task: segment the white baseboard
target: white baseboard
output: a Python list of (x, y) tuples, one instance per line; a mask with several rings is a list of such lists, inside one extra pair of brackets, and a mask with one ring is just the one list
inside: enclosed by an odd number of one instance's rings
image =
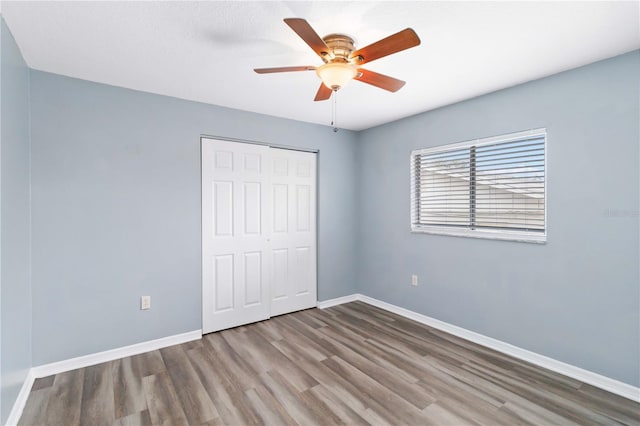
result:
[(105, 351), (47, 364), (34, 367), (32, 369), (36, 378), (46, 377), (50, 375), (98, 364), (167, 347), (199, 339), (202, 337), (202, 330), (195, 330), (190, 332), (175, 335)]
[(10, 413), (9, 414), (6, 425), (11, 426), (17, 425), (18, 422), (28, 398), (31, 389), (36, 378), (33, 374), (32, 368), (29, 370)]
[(380, 308), (467, 340), (547, 369), (602, 389), (640, 403), (640, 388), (628, 384), (557, 360), (513, 345), (439, 320), (360, 294), (354, 294), (348, 296), (323, 302), (328, 307), (357, 300)]
[(319, 301), (316, 306), (320, 309), (325, 309), (334, 306), (355, 301), (359, 300), (360, 294), (353, 294), (345, 296), (336, 298), (324, 301)]
[(7, 425), (13, 425), (17, 423), (22, 413), (32, 386), (35, 379), (90, 366), (171, 346), (199, 339), (202, 337), (202, 330), (195, 330), (193, 331), (122, 347), (52, 363), (33, 367), (30, 369), (8, 419)]

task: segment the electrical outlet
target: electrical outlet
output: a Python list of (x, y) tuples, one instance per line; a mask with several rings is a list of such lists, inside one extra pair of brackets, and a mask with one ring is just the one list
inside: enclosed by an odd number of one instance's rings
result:
[(140, 305), (140, 309), (142, 310), (146, 310), (150, 309), (151, 304), (151, 300), (150, 296), (141, 296)]
[(411, 285), (417, 287), (418, 285), (418, 276), (416, 274), (412, 274), (411, 281)]

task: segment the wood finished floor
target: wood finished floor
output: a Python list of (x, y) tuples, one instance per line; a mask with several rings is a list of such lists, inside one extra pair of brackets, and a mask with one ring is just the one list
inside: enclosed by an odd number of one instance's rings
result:
[(356, 302), (323, 310), (314, 309), (273, 318), (267, 321), (207, 335), (201, 340), (35, 380), (19, 425), (187, 425), (248, 424), (293, 425), (367, 424), (456, 425), (473, 424), (498, 425), (640, 424), (640, 405), (580, 382), (537, 367), (362, 303)]

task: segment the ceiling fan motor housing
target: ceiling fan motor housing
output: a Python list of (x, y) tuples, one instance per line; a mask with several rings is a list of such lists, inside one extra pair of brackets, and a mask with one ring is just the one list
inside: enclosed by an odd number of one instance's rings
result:
[(350, 62), (349, 57), (355, 49), (354, 40), (349, 36), (342, 34), (330, 34), (322, 38), (329, 49), (327, 62)]

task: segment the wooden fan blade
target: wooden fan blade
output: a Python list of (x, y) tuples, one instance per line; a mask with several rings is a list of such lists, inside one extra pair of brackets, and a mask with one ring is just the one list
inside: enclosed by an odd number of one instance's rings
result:
[(329, 88), (327, 88), (322, 82), (321, 84), (314, 99), (314, 101), (321, 101), (330, 99), (331, 96), (333, 91)]
[(287, 18), (283, 21), (292, 28), (305, 42), (326, 62), (328, 57), (330, 57), (330, 49), (305, 19), (297, 18)]
[(317, 68), (313, 66), (292, 66), (290, 67), (284, 67), (266, 68), (262, 68), (254, 69), (255, 72), (259, 74), (274, 73), (284, 72), (305, 71), (311, 71)]
[(360, 68), (358, 72), (362, 74), (357, 76), (353, 79), (363, 82), (383, 89), (392, 92), (396, 92), (405, 85), (405, 82), (388, 76), (371, 71)]
[[(378, 41), (363, 48), (357, 50), (350, 55), (350, 59), (356, 59), (356, 63), (360, 65), (418, 45), (420, 44), (420, 40), (414, 30), (410, 28), (408, 28), (397, 33)], [(358, 61), (358, 57), (363, 58)]]

